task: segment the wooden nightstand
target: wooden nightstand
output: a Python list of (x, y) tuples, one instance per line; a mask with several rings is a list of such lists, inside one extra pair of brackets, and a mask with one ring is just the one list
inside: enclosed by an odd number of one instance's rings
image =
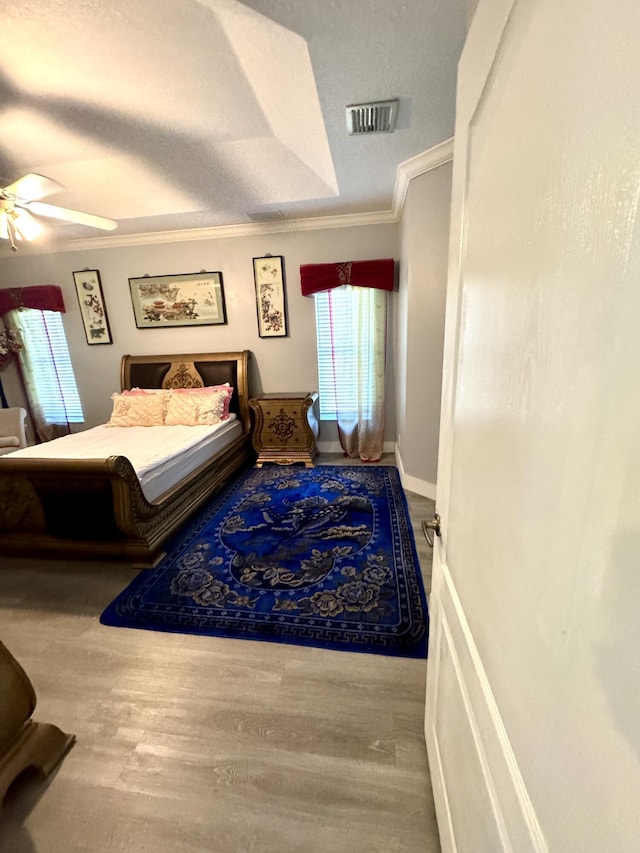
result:
[(313, 467), (313, 460), (316, 454), (316, 441), (319, 431), (319, 426), (314, 407), (318, 394), (309, 392), (292, 392), (288, 393), (269, 393), (250, 399), (249, 404), (256, 415), (252, 437), (253, 447), (258, 452), (257, 467), (261, 467), (266, 462), (282, 464), (304, 463), (306, 467)]

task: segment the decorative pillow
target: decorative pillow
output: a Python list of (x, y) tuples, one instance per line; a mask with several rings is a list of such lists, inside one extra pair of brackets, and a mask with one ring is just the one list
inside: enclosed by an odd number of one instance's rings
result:
[(228, 388), (223, 388), (213, 390), (208, 389), (170, 389), (165, 419), (165, 425), (214, 425), (222, 421), (226, 403), (228, 416)]
[(217, 391), (224, 392), (225, 396), (224, 398), (222, 414), (220, 420), (227, 420), (229, 417), (229, 408), (234, 389), (228, 382), (222, 385), (209, 386), (191, 389), (172, 389), (172, 393), (191, 395), (206, 394)]
[(14, 436), (6, 436), (4, 437), (0, 436), (0, 447), (19, 447), (20, 441), (18, 437)]
[(165, 414), (168, 394), (135, 394), (115, 393), (111, 395), (113, 404), (112, 414), (107, 426), (127, 427), (132, 426), (157, 426), (165, 424)]
[(229, 413), (230, 405), (234, 390), (234, 388), (230, 386), (227, 386), (227, 395), (224, 402), (222, 420), (227, 420), (229, 417)]

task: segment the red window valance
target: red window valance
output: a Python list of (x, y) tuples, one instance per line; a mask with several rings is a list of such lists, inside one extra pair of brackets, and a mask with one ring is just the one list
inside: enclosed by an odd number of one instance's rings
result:
[(393, 258), (386, 259), (333, 263), (329, 264), (309, 264), (300, 266), (301, 286), (302, 294), (307, 296), (344, 285), (368, 287), (392, 291), (394, 287), (394, 273), (395, 263)]
[(65, 313), (65, 309), (61, 287), (53, 285), (43, 285), (18, 288), (8, 288), (0, 289), (0, 316), (3, 316), (10, 311), (21, 307)]

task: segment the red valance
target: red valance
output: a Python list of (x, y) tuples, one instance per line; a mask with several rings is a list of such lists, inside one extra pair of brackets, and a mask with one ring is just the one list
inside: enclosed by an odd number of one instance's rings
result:
[(32, 286), (21, 288), (6, 288), (0, 289), (0, 316), (3, 316), (10, 311), (21, 307), (65, 313), (65, 309), (61, 287), (54, 285), (43, 285), (41, 286)]
[(370, 287), (390, 291), (394, 289), (394, 273), (395, 263), (393, 258), (386, 259), (346, 262), (327, 264), (309, 264), (300, 266), (301, 286), (302, 294), (307, 296), (344, 285)]

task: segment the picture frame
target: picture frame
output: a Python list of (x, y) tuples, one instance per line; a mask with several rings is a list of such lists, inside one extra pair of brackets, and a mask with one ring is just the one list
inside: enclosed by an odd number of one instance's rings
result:
[(259, 337), (263, 338), (282, 337), (288, 337), (288, 328), (284, 266), (284, 257), (267, 255), (253, 258), (254, 279)]
[(72, 273), (87, 342), (88, 345), (104, 345), (113, 343), (101, 282), (99, 270), (86, 270), (76, 271)]
[(184, 326), (213, 325), (223, 325), (227, 323), (222, 272), (202, 271), (193, 273), (135, 277), (129, 279), (130, 290), (135, 319), (137, 328), (162, 328)]

